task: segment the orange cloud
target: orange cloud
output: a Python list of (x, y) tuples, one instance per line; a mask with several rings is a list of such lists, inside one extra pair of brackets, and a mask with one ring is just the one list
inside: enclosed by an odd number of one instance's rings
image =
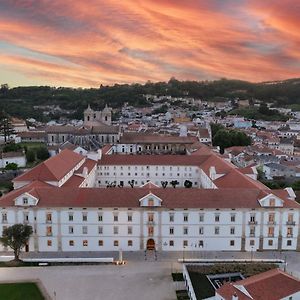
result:
[(282, 1), (252, 1), (248, 2), (228, 0), (221, 1), (165, 0), (154, 1), (150, 0), (92, 0), (88, 2), (65, 0), (40, 1), (25, 0), (13, 2), (0, 3), (0, 65), (5, 65), (5, 69), (16, 73), (20, 73), (48, 84), (82, 86), (98, 86), (104, 84), (166, 80), (173, 76), (179, 79), (203, 80), (224, 77), (255, 81), (274, 80), (300, 76), (300, 55), (298, 47), (300, 36), (298, 29), (300, 10), (296, 1), (287, 0), (289, 5)]

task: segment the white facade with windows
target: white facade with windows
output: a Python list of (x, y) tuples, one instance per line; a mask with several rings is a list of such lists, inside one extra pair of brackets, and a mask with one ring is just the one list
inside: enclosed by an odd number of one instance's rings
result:
[[(286, 250), (299, 250), (299, 209), (297, 205), (286, 207), (280, 204), (280, 199), (274, 196), (262, 200), (259, 206), (252, 208), (203, 208), (199, 195), (199, 207), (187, 208), (168, 208), (177, 191), (173, 189), (166, 190), (158, 189), (152, 192), (145, 189), (137, 189), (139, 194), (146, 194), (142, 197), (132, 195), (132, 189), (123, 189), (124, 198), (133, 197), (132, 202), (136, 203), (136, 207), (125, 207), (121, 204), (116, 207), (43, 207), (43, 203), (47, 200), (48, 191), (42, 191), (43, 187), (37, 190), (37, 197), (28, 192), (22, 193), (12, 200), (13, 206), (1, 207), (0, 218), (0, 235), (4, 227), (19, 223), (29, 224), (33, 227), (34, 233), (30, 240), (28, 251), (111, 251), (116, 250), (135, 251), (147, 249), (150, 242), (157, 250), (168, 251), (227, 251)], [(105, 198), (109, 195), (108, 189), (103, 189), (104, 196), (98, 195), (100, 205), (105, 202)], [(112, 193), (111, 206), (116, 202), (117, 193)], [(94, 201), (93, 196), (87, 193), (86, 197)], [(185, 189), (177, 189), (179, 194)], [(215, 190), (216, 195), (221, 195), (218, 190)], [(55, 195), (57, 188), (52, 188)], [(68, 191), (68, 195), (72, 195), (72, 191)], [(88, 205), (88, 199), (83, 203)], [(278, 201), (274, 205), (273, 200)], [(74, 203), (70, 199), (70, 204)]]

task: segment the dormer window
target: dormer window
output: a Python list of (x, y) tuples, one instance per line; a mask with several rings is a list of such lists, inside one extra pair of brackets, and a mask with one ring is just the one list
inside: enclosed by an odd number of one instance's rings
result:
[(28, 205), (28, 198), (27, 197), (23, 197), (23, 203), (24, 205)]
[(269, 206), (271, 207), (275, 207), (275, 199), (270, 199), (269, 202)]
[(153, 199), (149, 199), (148, 202), (148, 206), (154, 206), (154, 200)]

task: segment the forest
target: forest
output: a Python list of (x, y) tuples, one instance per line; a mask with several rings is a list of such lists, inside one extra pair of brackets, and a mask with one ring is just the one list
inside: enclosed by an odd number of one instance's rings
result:
[[(75, 111), (68, 117), (81, 119), (83, 110), (86, 108), (88, 103), (95, 109), (101, 109), (107, 104), (114, 108), (120, 108), (125, 102), (136, 107), (146, 106), (151, 105), (143, 95), (148, 94), (161, 96), (166, 95), (170, 95), (174, 97), (191, 97), (207, 101), (219, 101), (237, 99), (252, 99), (275, 103), (273, 105), (284, 107), (289, 106), (300, 107), (300, 79), (293, 79), (277, 82), (272, 82), (254, 83), (238, 80), (223, 79), (212, 81), (180, 81), (172, 77), (168, 82), (148, 82), (144, 84), (117, 84), (110, 86), (106, 86), (102, 85), (97, 88), (76, 88), (41, 86), (31, 86), (10, 88), (7, 84), (2, 84), (0, 90), (0, 110), (5, 110), (9, 115), (25, 118), (33, 118), (40, 120), (44, 118), (39, 109), (33, 109), (34, 106), (49, 105), (58, 105), (61, 109)], [(54, 116), (49, 115), (48, 119)]]

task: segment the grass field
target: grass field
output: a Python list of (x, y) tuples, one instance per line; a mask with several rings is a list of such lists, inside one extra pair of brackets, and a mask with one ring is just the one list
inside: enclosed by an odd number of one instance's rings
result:
[(42, 294), (36, 284), (28, 282), (29, 283), (14, 283), (0, 284), (0, 300), (31, 300), (40, 300), (44, 299), (44, 298)]

